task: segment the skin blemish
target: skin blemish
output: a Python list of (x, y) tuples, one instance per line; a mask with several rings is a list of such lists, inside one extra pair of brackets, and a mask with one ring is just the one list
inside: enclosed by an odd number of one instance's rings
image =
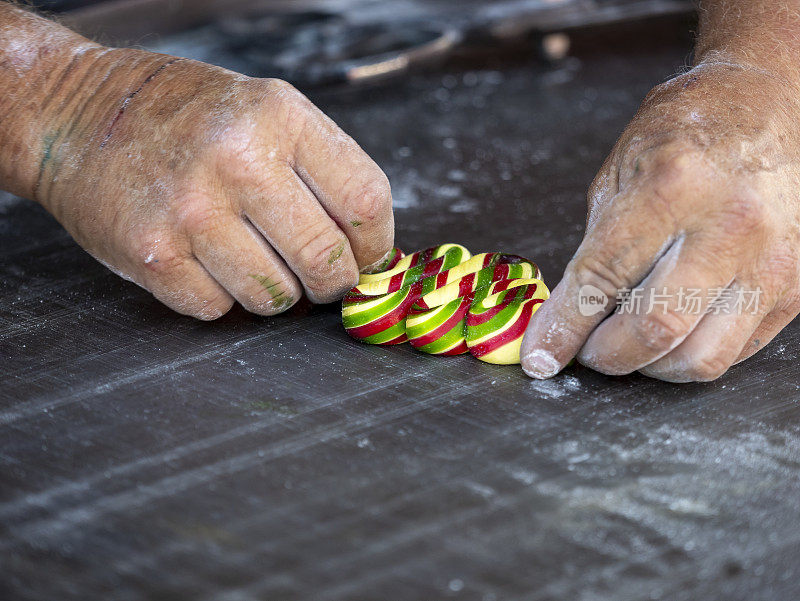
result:
[(249, 274), (249, 276), (257, 282), (270, 293), (273, 299), (276, 299), (284, 294), (282, 290), (276, 290), (276, 288), (279, 284), (279, 282), (275, 282), (269, 278), (265, 276), (256, 274)]
[(340, 244), (330, 252), (328, 259), (328, 265), (332, 264), (340, 258), (343, 253), (344, 249), (344, 242), (340, 242)]
[(114, 128), (125, 112), (131, 102), (142, 90), (150, 82), (162, 71), (168, 66), (185, 59), (177, 57), (163, 64), (146, 78), (140, 86), (126, 97), (124, 98), (116, 115), (112, 120), (100, 145), (100, 148), (104, 148), (112, 136)]
[(276, 282), (265, 276), (256, 274), (249, 274), (250, 277), (260, 284), (264, 289), (268, 291), (272, 298), (272, 307), (278, 311), (282, 311), (294, 304), (294, 299), (291, 295), (287, 295), (285, 290), (279, 288), (280, 283)]
[(58, 136), (59, 132), (56, 132), (48, 135), (44, 138), (43, 145), (43, 153), (41, 162), (40, 167), (40, 171), (44, 169), (47, 163), (51, 160), (52, 156), (52, 152), (54, 144)]
[(353, 220), (350, 222), (353, 227), (358, 227), (363, 224), (362, 223), (362, 222), (357, 220)]
[(42, 156), (39, 167), (39, 171), (36, 183), (33, 192), (33, 197), (36, 198), (38, 190), (41, 184), (44, 172), (47, 167), (53, 160), (53, 151), (56, 140), (60, 137), (61, 130), (58, 130), (45, 136), (43, 140), (43, 145)]

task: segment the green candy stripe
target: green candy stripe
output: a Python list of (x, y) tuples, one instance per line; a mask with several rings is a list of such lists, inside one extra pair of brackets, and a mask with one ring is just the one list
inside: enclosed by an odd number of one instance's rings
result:
[(474, 286), (474, 290), (478, 290), (486, 288), (492, 284), (494, 280), (493, 278), (494, 272), (494, 266), (483, 269), (477, 273), (477, 275)]
[[(482, 338), (497, 331), (515, 316), (520, 305), (524, 300), (525, 286), (509, 290), (507, 293), (517, 292), (517, 297), (513, 300), (493, 317), (486, 322), (482, 324), (467, 326), (467, 332), (466, 336), (468, 343)], [(490, 309), (476, 310), (469, 309), (474, 314), (480, 314)], [(506, 295), (498, 299), (498, 304), (502, 303)], [(473, 307), (477, 306), (473, 303)]]
[[(343, 324), (345, 328), (352, 328), (361, 326), (376, 320), (397, 308), (407, 297), (410, 291), (411, 287), (405, 287), (387, 296), (386, 300), (371, 308), (345, 316), (343, 314)], [(358, 302), (348, 304), (348, 308), (358, 304)], [(363, 303), (372, 302), (373, 298), (367, 301), (359, 301)]]
[(511, 279), (534, 278), (534, 267), (529, 263), (521, 263), (519, 264), (511, 264), (508, 266), (509, 270), (508, 275), (504, 279)]
[[(465, 253), (461, 247), (451, 247), (442, 255), (436, 255), (430, 260), (432, 261), (444, 256), (442, 265), (437, 273), (425, 278), (425, 281), (431, 280), (435, 286), (435, 280), (439, 273), (441, 273), (462, 263)], [(421, 279), (425, 271), (428, 261), (407, 270), (404, 275), (403, 286), (409, 285), (415, 283)], [(425, 284), (422, 285), (424, 290)]]
[[(488, 297), (491, 289), (488, 286), (479, 290), (474, 297), (470, 312), (477, 315), (490, 310), (503, 303), (509, 294), (513, 294), (517, 297), (509, 302), (521, 302), (522, 298), (527, 290), (527, 286), (519, 286), (505, 290), (498, 294), (496, 301), (493, 305), (486, 307), (482, 306), (482, 301)], [(486, 323), (490, 323), (496, 318), (493, 319)], [(497, 314), (502, 315), (502, 311)]]
[(362, 338), (363, 342), (374, 344), (383, 344), (396, 338), (405, 333), (405, 319), (401, 320), (401, 321), (389, 328), (373, 335)]
[(407, 332), (409, 339), (415, 339), (427, 334), (440, 326), (453, 316), (459, 308), (462, 302), (460, 298), (449, 303), (442, 308), (438, 308), (431, 310), (431, 317), (413, 326), (407, 324)]
[(462, 321), (446, 333), (434, 341), (426, 345), (418, 346), (417, 350), (432, 354), (440, 354), (457, 345), (462, 340), (464, 340), (464, 319)]

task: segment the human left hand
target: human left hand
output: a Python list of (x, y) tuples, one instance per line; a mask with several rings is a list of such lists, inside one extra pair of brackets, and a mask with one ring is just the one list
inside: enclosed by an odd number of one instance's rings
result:
[[(800, 83), (749, 66), (722, 61), (704, 63), (656, 88), (649, 94), (594, 180), (588, 195), (589, 212), (585, 237), (551, 297), (531, 319), (521, 350), (522, 366), (531, 377), (546, 378), (558, 373), (575, 355), (581, 363), (606, 374), (620, 375), (636, 371), (671, 382), (715, 380), (731, 366), (760, 350), (800, 312), (798, 269), (800, 252), (800, 103), (797, 99)], [(757, 294), (756, 310), (709, 310), (718, 290), (727, 289), (731, 295)], [(639, 287), (644, 301), (658, 294), (659, 306), (612, 314), (618, 292)], [(604, 310), (590, 316), (578, 304), (582, 287), (591, 285), (609, 299)], [(700, 290), (699, 312), (681, 307), (681, 290)]]

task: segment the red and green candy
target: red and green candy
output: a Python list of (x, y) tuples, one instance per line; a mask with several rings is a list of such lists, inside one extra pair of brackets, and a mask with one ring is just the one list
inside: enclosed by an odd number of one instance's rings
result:
[(342, 315), (344, 327), (351, 336), (367, 343), (385, 345), (408, 342), (418, 350), (432, 354), (447, 355), (470, 353), (482, 361), (499, 364), (519, 364), (519, 351), (525, 329), (532, 315), (549, 296), (549, 292), (535, 263), (518, 256), (499, 253), (483, 253), (472, 256), (465, 247), (455, 244), (445, 244), (408, 255), (396, 248), (382, 272), (362, 275), (358, 285), (347, 293), (343, 301)]

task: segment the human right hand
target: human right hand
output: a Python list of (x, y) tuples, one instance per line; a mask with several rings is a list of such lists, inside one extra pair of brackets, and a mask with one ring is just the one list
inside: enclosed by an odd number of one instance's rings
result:
[(358, 145), (289, 84), (273, 79), (255, 79), (200, 62), (132, 49), (107, 49), (54, 23), (0, 1), (0, 186), (42, 203), (87, 251), (120, 275), (139, 284), (176, 311), (202, 319), (215, 319), (230, 309), (235, 299), (251, 312), (268, 315), (287, 309), (305, 293), (314, 303), (335, 301), (357, 283), (359, 271), (381, 261), (393, 247), (392, 197), (386, 176)]
[(54, 131), (36, 195), (86, 250), (124, 277), (139, 284), (176, 311), (202, 319), (215, 319), (229, 310), (235, 299), (251, 312), (268, 315), (288, 309), (305, 292), (314, 303), (335, 301), (357, 282), (359, 270), (381, 260), (394, 244), (390, 186), (384, 174), (358, 145), (289, 84), (275, 80), (254, 79), (201, 63), (133, 50), (113, 50), (93, 60), (119, 64), (80, 110)]

